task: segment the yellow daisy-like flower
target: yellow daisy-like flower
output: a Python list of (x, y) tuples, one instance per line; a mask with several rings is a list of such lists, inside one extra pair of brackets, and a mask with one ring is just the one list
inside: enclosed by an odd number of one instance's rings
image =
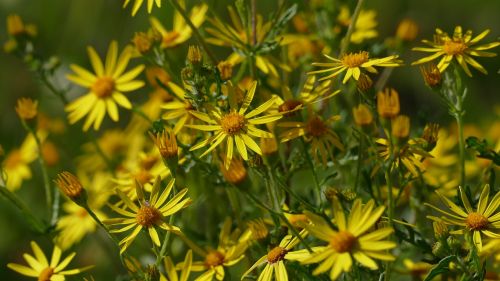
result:
[(338, 59), (325, 54), (324, 55), (326, 58), (333, 61), (329, 63), (312, 63), (313, 66), (325, 67), (325, 69), (308, 72), (308, 74), (316, 74), (328, 72), (333, 72), (333, 73), (321, 78), (320, 81), (333, 78), (346, 71), (346, 73), (343, 79), (344, 84), (352, 77), (358, 81), (363, 69), (371, 73), (377, 73), (376, 67), (397, 67), (402, 65), (401, 61), (397, 59), (399, 55), (394, 55), (382, 58), (370, 59), (368, 52), (364, 51), (359, 51), (361, 52), (344, 54)]
[(192, 271), (206, 271), (194, 280), (199, 281), (209, 281), (215, 279), (220, 281), (224, 280), (225, 272), (225, 268), (235, 265), (245, 257), (244, 253), (250, 244), (249, 240), (251, 237), (251, 231), (242, 232), (238, 229), (231, 231), (231, 227), (232, 223), (230, 219), (226, 219), (221, 230), (219, 237), (219, 246), (215, 249), (209, 249), (206, 251), (200, 253), (205, 259), (204, 261), (194, 262), (191, 267)]
[(314, 252), (310, 257), (302, 262), (307, 264), (322, 262), (313, 272), (314, 276), (330, 270), (330, 280), (336, 280), (342, 272), (349, 272), (352, 266), (353, 258), (362, 265), (374, 270), (378, 269), (378, 266), (374, 259), (386, 261), (392, 261), (396, 258), (386, 251), (395, 248), (397, 244), (391, 241), (382, 240), (390, 235), (394, 230), (390, 227), (386, 227), (374, 230), (371, 230), (375, 224), (380, 218), (384, 211), (385, 207), (381, 206), (374, 209), (375, 205), (374, 200), (370, 200), (366, 205), (362, 205), (361, 200), (357, 199), (353, 205), (347, 220), (338, 199), (333, 199), (334, 223), (338, 226), (338, 230), (333, 230), (329, 224), (322, 218), (311, 213), (307, 214), (312, 223), (306, 227), (310, 234), (330, 244), (313, 248)]
[(490, 190), (489, 185), (485, 185), (481, 193), (476, 210), (473, 209), (465, 193), (461, 187), (459, 187), (461, 201), (462, 201), (465, 210), (454, 203), (443, 195), (438, 191), (435, 191), (445, 205), (452, 211), (451, 213), (440, 209), (428, 203), (423, 204), (430, 207), (444, 215), (440, 217), (428, 216), (428, 218), (437, 221), (450, 225), (455, 225), (461, 227), (462, 229), (449, 232), (453, 234), (464, 234), (466, 230), (472, 234), (473, 241), (478, 250), (482, 251), (482, 242), (481, 233), (487, 237), (496, 239), (500, 238), (500, 212), (496, 212), (500, 204), (500, 192), (496, 193), (492, 200), (488, 202)]
[(13, 263), (9, 263), (7, 267), (21, 274), (26, 276), (38, 278), (39, 281), (64, 281), (66, 275), (74, 275), (80, 273), (93, 267), (94, 266), (89, 266), (82, 268), (76, 269), (64, 270), (76, 255), (74, 252), (61, 261), (61, 250), (59, 247), (55, 246), (51, 257), (50, 264), (45, 255), (36, 242), (32, 241), (31, 244), (32, 249), (35, 256), (27, 254), (22, 255), (30, 267)]
[(164, 266), (167, 276), (166, 278), (162, 273), (160, 276), (160, 281), (169, 281), (167, 280), (176, 281), (187, 281), (191, 272), (192, 262), (192, 250), (189, 250), (186, 255), (181, 267), (181, 272), (180, 277), (177, 273), (176, 267), (173, 263), (170, 257), (170, 256), (165, 257), (164, 260)]
[(149, 199), (145, 199), (143, 187), (137, 182), (137, 196), (139, 201), (139, 205), (135, 204), (129, 197), (119, 190), (115, 191), (127, 208), (119, 208), (109, 204), (110, 209), (125, 217), (119, 218), (109, 219), (103, 222), (114, 226), (121, 225), (126, 225), (119, 229), (111, 230), (112, 233), (120, 233), (135, 228), (130, 234), (120, 241), (120, 253), (123, 253), (131, 244), (142, 229), (146, 229), (151, 239), (156, 246), (161, 245), (156, 227), (176, 233), (180, 233), (180, 229), (165, 222), (165, 218), (178, 212), (182, 209), (188, 206), (191, 202), (190, 198), (183, 198), (187, 193), (187, 187), (180, 191), (168, 201), (167, 200), (174, 186), (175, 179), (172, 179), (160, 195), (160, 188), (161, 180), (158, 176), (153, 186), (150, 194)]
[[(158, 8), (161, 8), (161, 0), (147, 0), (147, 7), (148, 13), (151, 13), (153, 6), (155, 3)], [(144, 0), (135, 0), (134, 4), (132, 8), (132, 16), (135, 16), (142, 4), (143, 4)], [(123, 7), (124, 8), (132, 1), (130, 0), (125, 0)]]
[[(268, 253), (255, 262), (253, 266), (242, 275), (242, 279), (257, 267), (265, 263), (266, 265), (259, 276), (257, 280), (264, 281), (269, 281), (273, 280), (273, 274), (277, 281), (288, 281), (288, 275), (285, 264), (285, 260), (300, 260), (305, 258), (309, 255), (305, 252), (301, 250), (292, 252), (290, 250), (296, 246), (300, 241), (300, 239), (291, 235), (287, 235), (280, 241), (279, 245), (270, 250)], [(303, 229), (300, 234), (302, 238), (308, 233)]]
[(473, 76), (467, 65), (470, 65), (486, 75), (487, 71), (474, 59), (471, 57), (493, 57), (497, 54), (490, 52), (483, 51), (499, 46), (500, 42), (494, 42), (477, 46), (474, 46), (490, 32), (489, 28), (472, 39), (472, 32), (470, 29), (464, 34), (461, 26), (456, 26), (452, 37), (437, 27), (434, 42), (423, 40), (422, 42), (431, 47), (416, 47), (411, 50), (433, 53), (432, 55), (423, 58), (412, 63), (412, 65), (420, 64), (432, 61), (442, 56), (442, 57), (437, 66), (440, 72), (444, 72), (454, 58), (464, 70), (468, 76)]
[[(150, 22), (152, 27), (161, 34), (162, 39), (161, 48), (171, 48), (176, 46), (186, 41), (190, 38), (192, 34), (192, 30), (186, 23), (184, 19), (181, 14), (177, 11), (175, 11), (173, 19), (173, 25), (172, 30), (167, 30), (156, 17), (150, 17)], [(205, 4), (201, 4), (203, 5), (198, 5), (193, 8), (189, 17), (194, 26), (198, 28), (202, 25), (205, 20), (205, 15), (209, 7)], [(184, 8), (185, 4), (184, 1), (179, 1), (179, 4)]]
[(256, 90), (257, 82), (254, 81), (247, 92), (242, 104), (238, 111), (234, 98), (230, 97), (230, 112), (226, 113), (222, 113), (216, 109), (211, 110), (209, 114), (196, 111), (191, 112), (195, 117), (209, 124), (207, 125), (189, 125), (188, 127), (204, 131), (214, 132), (214, 135), (195, 145), (190, 150), (195, 150), (204, 147), (210, 144), (210, 147), (199, 157), (202, 157), (210, 152), (225, 140), (227, 145), (226, 150), (225, 166), (227, 170), (233, 156), (234, 143), (239, 153), (244, 160), (248, 160), (247, 147), (256, 153), (262, 155), (261, 147), (251, 137), (272, 138), (272, 134), (257, 128), (256, 125), (269, 123), (279, 119), (283, 116), (278, 114), (255, 117), (270, 108), (276, 102), (274, 97), (270, 99), (250, 112), (246, 113), (253, 99)]
[[(306, 122), (282, 122), (277, 125), (280, 127), (291, 128), (280, 135), (281, 142), (286, 142), (303, 136), (306, 141), (311, 143), (312, 154), (316, 162), (321, 162), (325, 167), (327, 164), (327, 159), (333, 159), (333, 146), (342, 151), (343, 151), (344, 147), (340, 141), (340, 139), (336, 133), (328, 126), (329, 123), (340, 119), (340, 115), (333, 116), (325, 121), (318, 116), (313, 114)], [(321, 161), (319, 161), (319, 154), (321, 157)]]
[(176, 120), (174, 125), (173, 132), (177, 135), (187, 122), (189, 125), (194, 119), (190, 112), (194, 110), (194, 108), (190, 101), (185, 98), (186, 91), (176, 84), (172, 82), (168, 82), (167, 86), (172, 92), (175, 95), (175, 99), (166, 103), (161, 107), (167, 111), (162, 115), (162, 119), (169, 120)]
[(417, 146), (414, 140), (410, 140), (403, 145), (395, 146), (393, 148), (392, 154), (391, 156), (389, 140), (382, 138), (376, 140), (376, 143), (379, 145), (378, 150), (379, 156), (386, 160), (387, 160), (392, 156), (394, 160), (396, 167), (398, 167), (402, 164), (415, 177), (419, 175), (419, 171), (421, 172), (425, 171), (425, 167), (421, 161), (423, 156), (432, 156)]
[(118, 121), (119, 117), (117, 104), (127, 109), (132, 109), (132, 104), (122, 93), (136, 90), (144, 86), (144, 81), (134, 80), (144, 69), (144, 65), (140, 65), (127, 72), (124, 72), (131, 57), (132, 51), (132, 47), (128, 46), (124, 49), (118, 58), (118, 45), (116, 41), (111, 41), (104, 65), (93, 47), (87, 49), (95, 75), (79, 66), (73, 64), (69, 67), (76, 73), (67, 75), (68, 79), (76, 84), (89, 89), (88, 93), (67, 105), (65, 109), (69, 113), (68, 117), (71, 124), (75, 123), (87, 115), (83, 130), (86, 132), (93, 123), (94, 130), (98, 130), (107, 112), (113, 121)]
[[(350, 40), (352, 43), (359, 44), (368, 39), (374, 38), (378, 36), (378, 33), (376, 29), (377, 23), (375, 18), (376, 14), (375, 10), (361, 10), (356, 21)], [(337, 18), (338, 22), (343, 26), (348, 27), (350, 24), (352, 16), (347, 6), (340, 6), (340, 12)]]

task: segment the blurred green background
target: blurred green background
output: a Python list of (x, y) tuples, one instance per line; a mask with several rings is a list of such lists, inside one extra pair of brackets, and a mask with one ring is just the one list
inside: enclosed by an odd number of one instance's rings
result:
[[(59, 85), (63, 86), (69, 84), (64, 78), (68, 63), (75, 63), (85, 66), (89, 65), (85, 49), (88, 44), (94, 46), (100, 54), (104, 53), (110, 40), (117, 39), (121, 46), (128, 42), (136, 31), (142, 31), (148, 28), (148, 19), (144, 6), (133, 19), (130, 15), (130, 8), (122, 9), (122, 1), (116, 0), (0, 0), (0, 42), (6, 41), (5, 19), (8, 14), (17, 13), (27, 22), (36, 24), (38, 28), (37, 44), (44, 54), (54, 54), (59, 57), (63, 65), (58, 78)], [(375, 9), (377, 13), (379, 40), (394, 34), (398, 22), (405, 17), (413, 18), (420, 26), (419, 39), (431, 38), (436, 26), (451, 33), (455, 25), (461, 25), (466, 29), (472, 29), (476, 34), (491, 27), (492, 31), (484, 42), (490, 42), (497, 38), (500, 33), (500, 0), (367, 0), (365, 8)], [(0, 143), (6, 150), (20, 144), (25, 136), (14, 110), (16, 100), (20, 97), (44, 97), (41, 105), (45, 112), (64, 114), (58, 102), (37, 80), (19, 59), (0, 52)], [(407, 51), (401, 55), (408, 66), (396, 69), (388, 83), (398, 90), (403, 101), (402, 112), (425, 115), (427, 121), (434, 121), (442, 124), (450, 121), (446, 111), (439, 101), (423, 84), (418, 68), (409, 66), (409, 62), (421, 57), (422, 53)], [(13, 261), (20, 262), (20, 253), (31, 252), (28, 241), (37, 240), (49, 254), (52, 250), (48, 238), (34, 236), (18, 212), (2, 198), (0, 202), (0, 280), (26, 280), (6, 268), (6, 264)], [(494, 104), (499, 104), (498, 83), (499, 58), (477, 59), (489, 72), (488, 77), (473, 70), (474, 77), (468, 80), (469, 91), (466, 120), (478, 122), (489, 122), (495, 116), (492, 112)], [(93, 273), (97, 280), (111, 280), (113, 264), (105, 249), (99, 245), (107, 238), (102, 233), (87, 238), (87, 243), (82, 243), (73, 249), (79, 253), (80, 258), (79, 265), (92, 263), (97, 265)], [(38, 201), (43, 200), (41, 189), (34, 183), (41, 182), (39, 173), (35, 170), (34, 178), (26, 183), (18, 194), (35, 208), (41, 205)], [(163, 8), (154, 10), (154, 14), (164, 21), (171, 22), (172, 8), (167, 1), (163, 1)], [(225, 15), (225, 7), (233, 1), (212, 0), (204, 2), (210, 5), (212, 11)], [(257, 1), (259, 11), (268, 11), (274, 8), (277, 1)], [(179, 53), (181, 61), (185, 55), (184, 51)], [(190, 1), (189, 4), (197, 3), (202, 1)], [(413, 41), (412, 47), (420, 44)]]

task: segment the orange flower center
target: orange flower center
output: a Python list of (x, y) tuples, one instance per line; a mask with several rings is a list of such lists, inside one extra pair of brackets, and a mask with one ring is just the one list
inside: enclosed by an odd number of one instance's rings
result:
[(6, 169), (13, 169), (15, 168), (23, 162), (22, 160), (21, 153), (19, 150), (14, 150), (16, 151), (12, 151), (7, 157), (4, 163)]
[(38, 278), (38, 281), (50, 281), (50, 279), (54, 272), (54, 269), (50, 267), (46, 267), (48, 268), (43, 269), (40, 274)]
[(167, 46), (172, 44), (174, 40), (178, 38), (181, 35), (178, 32), (174, 31), (170, 32), (169, 32), (163, 36), (163, 44)]
[(355, 244), (357, 240), (355, 236), (353, 236), (350, 232), (346, 231), (339, 231), (339, 232), (335, 234), (332, 238), (330, 242), (330, 245), (336, 252), (341, 253), (347, 252), (351, 250)]
[(471, 212), (467, 217), (465, 221), (467, 227), (471, 230), (479, 230), (483, 229), (487, 226), (489, 222), (487, 218), (481, 214), (480, 214), (476, 212)]
[(227, 134), (232, 135), (238, 134), (244, 127), (245, 125), (245, 120), (244, 116), (238, 113), (234, 112), (228, 114), (221, 119), (221, 124), (222, 128)]
[(288, 100), (286, 101), (278, 107), (278, 111), (281, 112), (286, 112), (292, 110), (301, 105), (302, 105), (302, 102), (298, 100)]
[(105, 98), (111, 95), (115, 89), (115, 81), (110, 77), (101, 77), (97, 79), (97, 81), (92, 85), (91, 90), (100, 98)]
[(314, 137), (320, 137), (324, 135), (328, 130), (327, 126), (321, 119), (317, 117), (313, 117), (313, 118), (309, 120), (306, 126), (306, 131), (307, 129), (308, 134)]
[(205, 265), (208, 267), (215, 267), (223, 264), (224, 262), (225, 257), (224, 256), (221, 252), (214, 250), (215, 251), (210, 251), (207, 255), (205, 259)]
[(145, 227), (150, 227), (155, 224), (160, 220), (162, 219), (162, 215), (161, 214), (155, 207), (151, 206), (146, 202), (145, 203), (145, 204), (141, 206), (141, 207), (137, 213), (136, 218), (136, 222), (140, 225), (141, 225)]
[(272, 264), (281, 260), (283, 260), (288, 251), (284, 248), (278, 246), (278, 247), (273, 248), (272, 250), (268, 252), (267, 257), (268, 262)]
[(341, 60), (343, 65), (350, 68), (358, 67), (369, 60), (369, 56), (368, 52), (364, 51), (360, 51), (362, 52), (346, 54), (342, 56)]
[(461, 41), (457, 41), (447, 40), (449, 41), (445, 41), (443, 47), (444, 52), (448, 55), (454, 55), (461, 54), (467, 49), (467, 45), (463, 42)]

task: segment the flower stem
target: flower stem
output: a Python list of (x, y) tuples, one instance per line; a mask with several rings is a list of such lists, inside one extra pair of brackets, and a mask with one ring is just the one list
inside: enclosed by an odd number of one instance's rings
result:
[(359, 15), (364, 2), (364, 0), (358, 0), (358, 2), (351, 18), (350, 24), (349, 24), (347, 32), (344, 38), (342, 39), (340, 51), (340, 55), (342, 55), (346, 52), (350, 42), (351, 37), (353, 32)]
[(171, 3), (184, 19), (187, 24), (191, 29), (193, 33), (203, 48), (214, 65), (216, 65), (218, 61), (218, 60), (208, 47), (208, 45), (199, 32), (197, 27), (194, 25), (189, 17), (186, 13), (186, 12), (177, 1), (178, 0), (170, 0)]
[(312, 173), (315, 186), (316, 187), (315, 190), (316, 199), (318, 206), (321, 205), (321, 187), (319, 183), (317, 175), (315, 169), (314, 164), (309, 154), (305, 141), (302, 138), (301, 140), (305, 156)]
[(21, 200), (12, 192), (9, 189), (2, 185), (0, 185), (0, 194), (2, 195), (16, 207), (21, 211), (35, 231), (39, 232), (40, 233), (44, 233), (46, 228), (43, 223), (38, 220), (31, 212), (24, 202)]
[(461, 186), (464, 187), (465, 185), (465, 177), (466, 179), (465, 172), (465, 144), (463, 130), (463, 117), (464, 113), (462, 107), (462, 99), (459, 97), (457, 100), (457, 110), (453, 115), (455, 118), (457, 123), (458, 133), (459, 148), (460, 168), (460, 178)]

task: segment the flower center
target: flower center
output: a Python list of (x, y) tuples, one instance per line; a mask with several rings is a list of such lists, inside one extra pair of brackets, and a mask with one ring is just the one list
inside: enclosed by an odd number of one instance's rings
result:
[(465, 221), (467, 227), (471, 230), (479, 230), (483, 229), (487, 226), (489, 222), (487, 218), (481, 214), (477, 213), (478, 212), (473, 212), (468, 215)]
[(222, 128), (226, 133), (230, 135), (234, 135), (239, 133), (241, 129), (243, 129), (245, 125), (245, 120), (244, 116), (238, 113), (234, 112), (228, 114), (221, 119), (221, 124)]
[(207, 255), (205, 259), (205, 265), (209, 267), (215, 267), (223, 264), (224, 262), (225, 257), (224, 256), (221, 252), (217, 251), (210, 251)]
[(268, 252), (267, 257), (268, 262), (272, 264), (281, 260), (283, 260), (288, 251), (284, 248), (278, 246), (278, 247), (273, 248), (272, 250)]
[(143, 204), (137, 213), (136, 218), (136, 222), (140, 225), (144, 226), (145, 227), (150, 227), (158, 222), (162, 217), (161, 213), (155, 208), (151, 206), (148, 204)]
[(163, 44), (167, 46), (172, 44), (174, 40), (180, 36), (180, 34), (178, 32), (174, 31), (170, 32), (169, 32), (163, 36)]
[(455, 55), (463, 53), (467, 48), (467, 45), (461, 41), (456, 41), (448, 40), (450, 41), (445, 41), (443, 47), (444, 52), (448, 55)]
[(306, 126), (306, 129), (309, 134), (310, 135), (314, 137), (320, 137), (325, 134), (328, 130), (327, 126), (321, 119), (317, 117), (313, 117), (313, 118), (309, 120)]
[(6, 169), (13, 169), (15, 168), (22, 163), (22, 159), (21, 154), (19, 150), (14, 150), (16, 151), (12, 151), (7, 157), (4, 163)]
[(363, 51), (356, 53), (352, 53), (343, 55), (341, 59), (343, 65), (350, 68), (357, 67), (361, 65), (369, 60), (369, 56), (368, 52), (364, 51)]
[(50, 279), (54, 272), (54, 269), (50, 267), (46, 267), (48, 268), (43, 269), (40, 274), (38, 278), (38, 281), (50, 281)]
[(351, 250), (355, 244), (357, 240), (355, 236), (353, 236), (350, 232), (346, 231), (340, 231), (333, 236), (330, 242), (330, 246), (336, 251), (339, 253), (342, 253), (347, 252)]
[(111, 95), (113, 92), (115, 88), (115, 83), (113, 79), (109, 77), (101, 77), (97, 79), (97, 81), (92, 85), (91, 90), (100, 98), (105, 98)]
[(293, 99), (291, 100), (287, 100), (282, 104), (278, 107), (278, 111), (281, 112), (285, 112), (290, 111), (303, 104), (302, 103), (302, 102), (298, 100), (293, 100)]

